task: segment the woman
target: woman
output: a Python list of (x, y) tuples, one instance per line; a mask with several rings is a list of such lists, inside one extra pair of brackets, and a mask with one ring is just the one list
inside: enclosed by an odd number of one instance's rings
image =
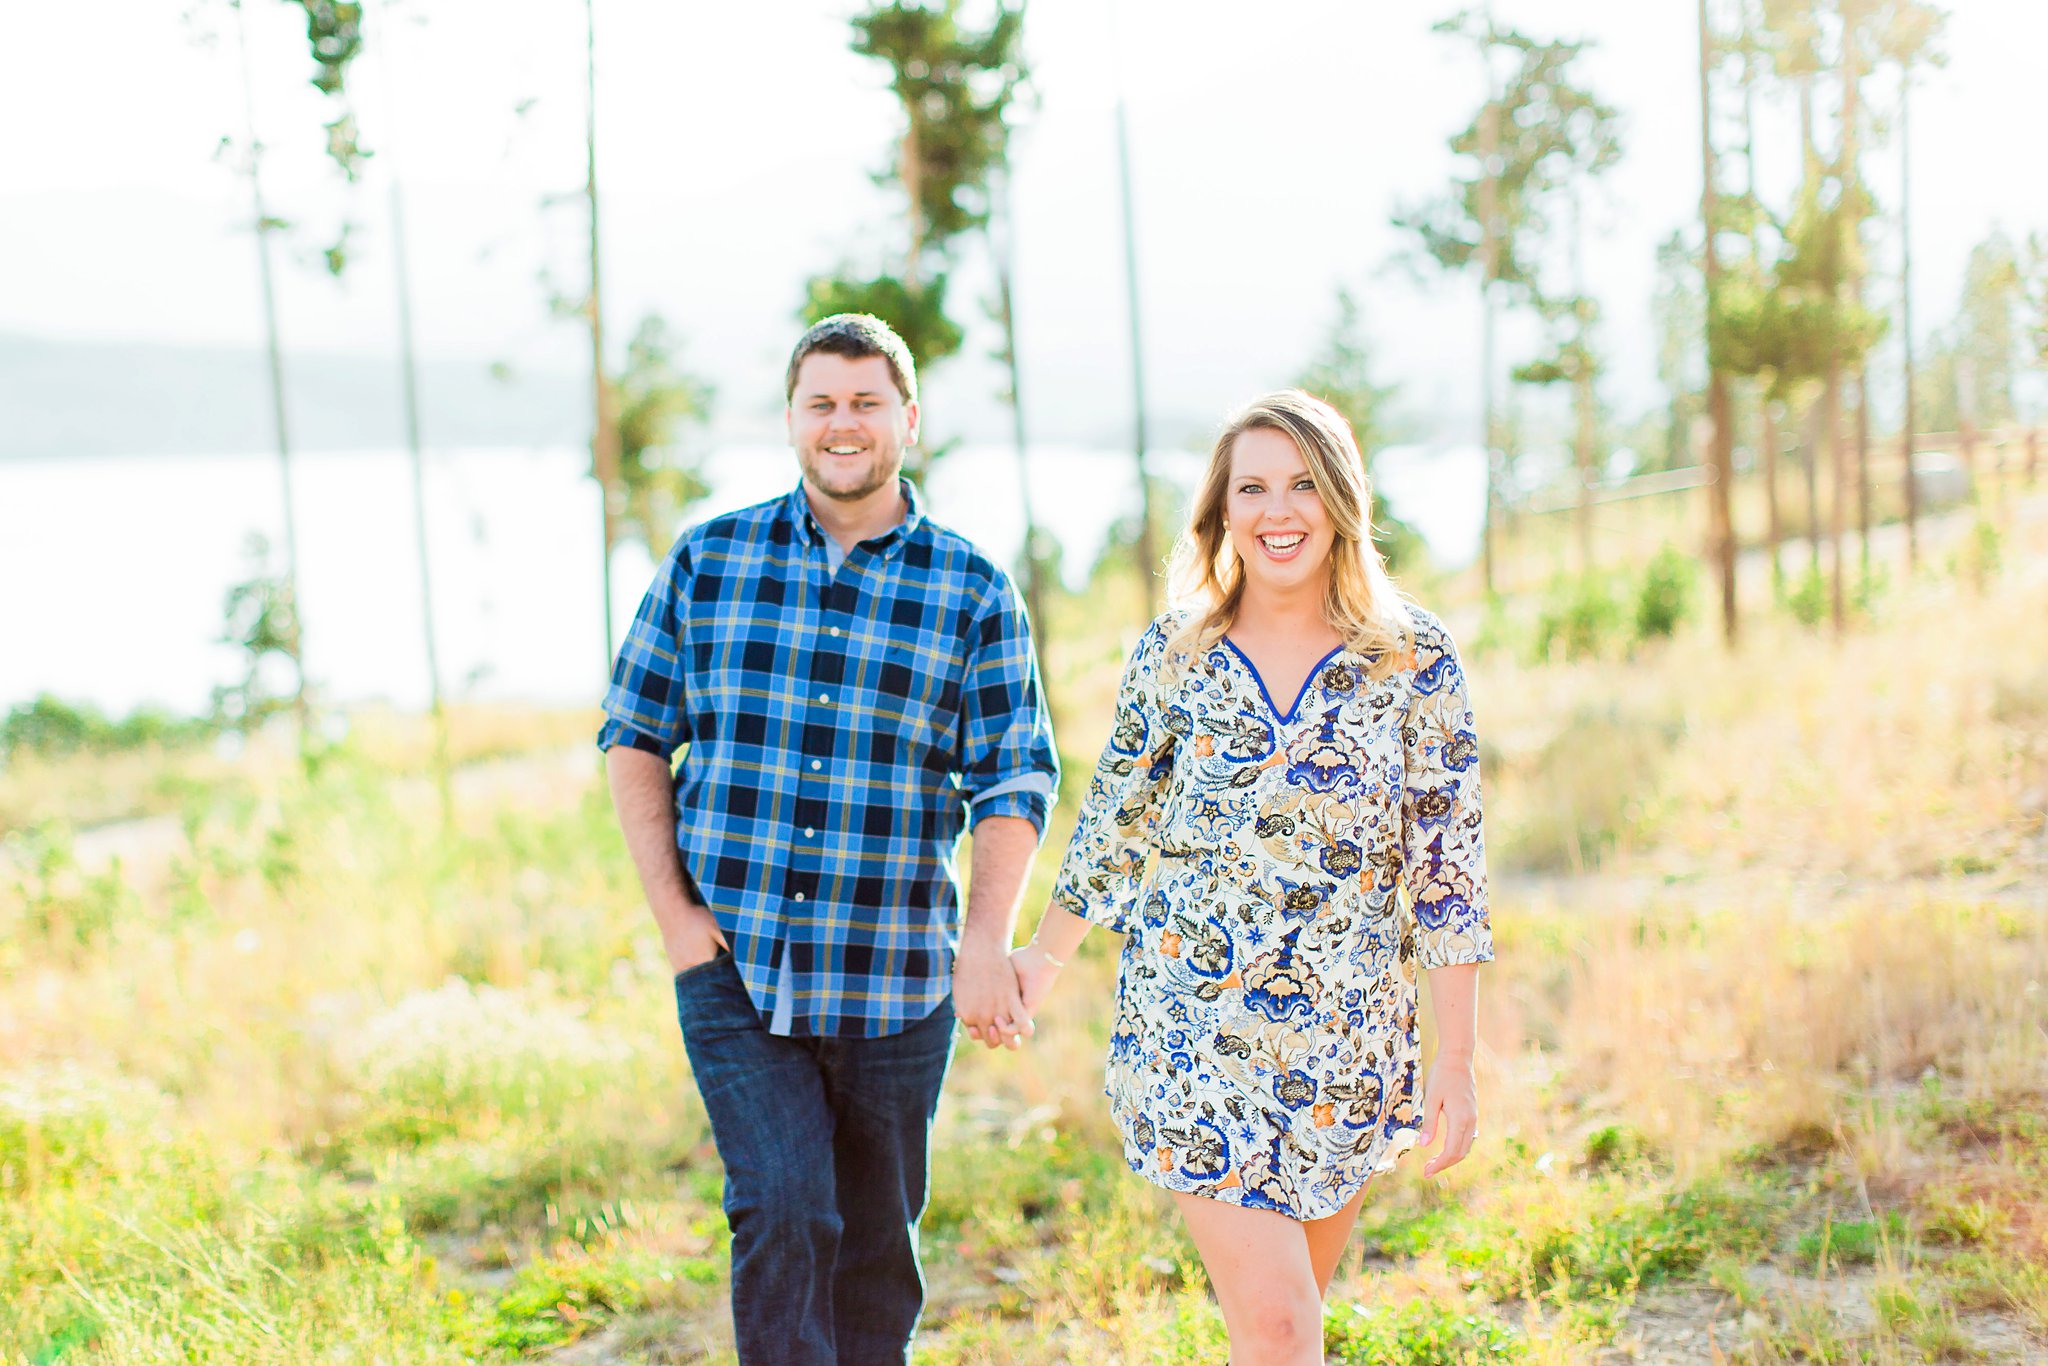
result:
[[(1013, 957), (1028, 1011), (1041, 1002), (1092, 923), (1124, 933), (1106, 1087), (1131, 1167), (1172, 1192), (1216, 1288), (1237, 1363), (1321, 1363), (1321, 1302), (1370, 1180), (1417, 1143), (1444, 1139), (1425, 1176), (1461, 1161), (1476, 1136), (1476, 965), (1493, 957), (1485, 897), (1476, 741), (1454, 646), (1438, 620), (1398, 597), (1370, 538), (1371, 494), (1357, 445), (1341, 415), (1306, 393), (1285, 390), (1251, 403), (1221, 433), (1174, 560), (1175, 587), (1192, 605), (1158, 618), (1140, 640), (1120, 686), (1116, 719), (1038, 931)], [(1440, 1045), (1419, 1104), (1416, 969), (1427, 970)]]

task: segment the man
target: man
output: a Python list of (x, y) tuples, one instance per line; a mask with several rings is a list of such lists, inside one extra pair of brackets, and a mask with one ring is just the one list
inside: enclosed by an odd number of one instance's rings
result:
[[(787, 428), (802, 474), (793, 493), (693, 528), (659, 568), (615, 665), (601, 737), (615, 807), (672, 967), (683, 1039), (726, 1171), (725, 1209), (732, 1232), (732, 1306), (740, 1361), (778, 1366), (903, 1362), (924, 1299), (916, 1232), (927, 1194), (927, 1144), (956, 1019), (981, 1043), (1014, 1046), (1030, 1028), (1007, 957), (1018, 902), (1057, 782), (1057, 763), (1026, 617), (1008, 575), (962, 537), (930, 521), (900, 466), (920, 419), (913, 357), (887, 324), (866, 315), (835, 315), (808, 330), (787, 367)], [(968, 907), (959, 929), (950, 854), (967, 821), (974, 832)]]

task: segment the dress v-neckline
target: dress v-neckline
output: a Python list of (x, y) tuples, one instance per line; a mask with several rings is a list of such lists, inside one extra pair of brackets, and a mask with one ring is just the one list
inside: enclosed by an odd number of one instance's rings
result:
[(1326, 665), (1345, 649), (1341, 641), (1307, 671), (1291, 706), (1283, 714), (1275, 703), (1263, 675), (1251, 659), (1235, 642), (1226, 635), (1221, 640), (1239, 659), (1253, 678), (1270, 711), (1283, 725), (1292, 724), (1309, 689)]

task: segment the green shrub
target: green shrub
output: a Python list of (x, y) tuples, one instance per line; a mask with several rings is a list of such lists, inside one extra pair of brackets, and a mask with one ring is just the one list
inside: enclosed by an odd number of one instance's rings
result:
[(450, 1328), (458, 1342), (473, 1351), (502, 1350), (530, 1356), (583, 1338), (619, 1316), (640, 1310), (670, 1294), (676, 1282), (697, 1286), (713, 1283), (723, 1274), (714, 1262), (701, 1258), (667, 1256), (630, 1249), (598, 1257), (573, 1252), (541, 1259), (524, 1266), (494, 1302), (475, 1306), (458, 1295), (450, 1299)]
[(116, 721), (88, 704), (72, 704), (45, 692), (32, 701), (13, 707), (0, 722), (0, 756), (23, 752), (56, 757), (81, 751), (111, 751), (155, 746), (167, 748), (204, 742), (214, 736), (215, 728), (206, 720), (177, 717), (160, 708), (143, 707)]
[(1584, 1164), (1587, 1170), (1594, 1172), (1639, 1166), (1650, 1160), (1653, 1154), (1650, 1144), (1639, 1132), (1622, 1125), (1608, 1125), (1588, 1135), (1584, 1149)]
[(1553, 582), (1540, 607), (1536, 629), (1535, 650), (1540, 659), (1561, 656), (1570, 659), (1598, 657), (1610, 651), (1624, 633), (1625, 613), (1605, 575), (1586, 574)]
[(1592, 1180), (1570, 1201), (1512, 1227), (1488, 1220), (1463, 1230), (1443, 1251), (1451, 1265), (1474, 1273), (1478, 1285), (1494, 1297), (1575, 1289), (1628, 1294), (1645, 1285), (1698, 1272), (1712, 1256), (1723, 1253), (1755, 1254), (1765, 1248), (1772, 1227), (1774, 1203), (1764, 1190), (1707, 1181), (1663, 1192), (1600, 1176)]
[(1798, 1258), (1809, 1267), (1821, 1268), (1872, 1264), (1884, 1247), (1903, 1248), (1910, 1233), (1903, 1215), (1893, 1210), (1880, 1219), (1832, 1222), (1802, 1234), (1797, 1243)]
[(1697, 564), (1691, 559), (1666, 542), (1648, 563), (1636, 595), (1634, 618), (1635, 635), (1638, 641), (1670, 637), (1692, 613), (1698, 578)]
[(435, 990), (412, 993), (362, 1024), (349, 1042), (345, 1058), (366, 1108), (365, 1137), (374, 1142), (415, 1143), (459, 1131), (467, 1122), (519, 1116), (553, 1121), (590, 1100), (630, 1055), (630, 1049), (593, 1029), (573, 1007), (452, 978)]
[(2002, 536), (1996, 525), (1987, 518), (1980, 516), (1953, 557), (1953, 571), (1957, 577), (1980, 592), (1998, 575), (2002, 561)]
[(69, 1061), (52, 1066), (36, 1065), (0, 1076), (0, 1192), (13, 1192), (53, 1182), (66, 1182), (87, 1170), (107, 1165), (118, 1157), (118, 1149), (137, 1131), (147, 1132), (162, 1122), (165, 1098), (154, 1089), (130, 1079), (94, 1074)]
[(1575, 711), (1544, 746), (1532, 755), (1504, 760), (1488, 774), (1502, 811), (1510, 814), (1489, 832), (1489, 851), (1503, 867), (1541, 871), (1583, 871), (1593, 867), (1625, 835), (1645, 829), (1646, 810), (1654, 803), (1669, 752), (1682, 733), (1682, 725), (1669, 717), (1603, 707), (1584, 707)]
[(17, 900), (19, 922), (11, 925), (0, 917), (0, 937), (21, 936), (19, 940), (73, 961), (106, 942), (122, 922), (139, 912), (139, 899), (124, 877), (119, 858), (97, 873), (88, 873), (78, 865), (67, 830), (48, 823), (9, 835), (0, 845), (0, 862), (11, 861), (17, 870), (11, 879)]
[(1806, 626), (1817, 626), (1830, 615), (1830, 600), (1827, 578), (1816, 564), (1810, 566), (1785, 599), (1785, 607), (1797, 621)]
[(1478, 1309), (1417, 1298), (1397, 1305), (1338, 1304), (1326, 1308), (1324, 1323), (1326, 1360), (1345, 1366), (1469, 1366), (1473, 1363), (1517, 1361), (1527, 1356), (1523, 1340), (1491, 1314)]

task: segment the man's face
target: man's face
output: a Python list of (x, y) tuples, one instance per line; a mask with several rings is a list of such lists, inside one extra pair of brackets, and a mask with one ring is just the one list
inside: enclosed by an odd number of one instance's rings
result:
[(918, 404), (901, 399), (886, 359), (878, 356), (855, 359), (821, 352), (809, 355), (801, 362), (787, 414), (789, 436), (807, 483), (818, 492), (840, 502), (855, 502), (895, 482), (901, 470), (905, 449), (917, 439)]

